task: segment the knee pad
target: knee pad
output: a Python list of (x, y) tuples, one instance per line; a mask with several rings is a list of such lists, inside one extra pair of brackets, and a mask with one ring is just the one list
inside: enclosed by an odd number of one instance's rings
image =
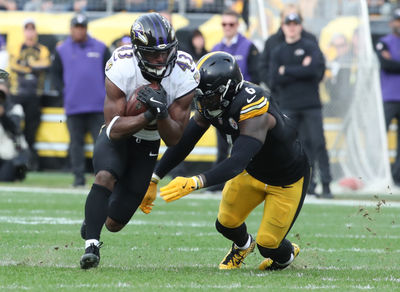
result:
[(107, 217), (105, 224), (106, 228), (111, 232), (118, 232), (127, 224), (120, 223), (114, 220), (109, 217)]
[(268, 249), (275, 249), (279, 247), (280, 241), (274, 234), (270, 233), (263, 233), (261, 232), (257, 234), (257, 238), (256, 239), (257, 243), (264, 247)]
[(217, 221), (219, 221), (225, 228), (225, 226), (228, 228), (234, 228), (238, 226), (240, 226), (241, 223), (239, 219), (235, 215), (224, 212), (220, 212), (218, 215), (218, 217)]

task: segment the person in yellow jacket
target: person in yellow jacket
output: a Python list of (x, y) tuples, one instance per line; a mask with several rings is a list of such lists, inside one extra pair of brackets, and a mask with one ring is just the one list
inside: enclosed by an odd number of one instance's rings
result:
[(25, 20), (23, 25), (24, 35), (24, 42), (19, 46), (14, 47), (10, 52), (10, 75), (11, 87), (10, 89), (12, 101), (16, 104), (21, 104), (25, 113), (25, 118), (24, 135), (28, 143), (31, 155), (30, 160), (30, 168), (35, 170), (38, 166), (37, 161), (37, 155), (34, 149), (35, 136), (40, 123), (41, 109), (41, 97), (43, 93), (46, 71), (50, 66), (50, 53), (47, 47), (38, 42), (38, 36), (35, 21), (30, 18)]

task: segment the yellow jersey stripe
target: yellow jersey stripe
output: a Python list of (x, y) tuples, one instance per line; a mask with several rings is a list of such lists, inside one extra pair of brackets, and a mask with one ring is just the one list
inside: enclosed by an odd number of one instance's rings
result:
[(262, 108), (264, 106), (268, 103), (268, 101), (264, 99), (261, 103), (255, 104), (254, 103), (251, 107), (247, 107), (247, 105), (245, 110), (244, 107), (242, 109), (240, 113), (240, 114), (244, 114), (253, 110)]
[(220, 52), (221, 51), (217, 51), (213, 52), (208, 54), (208, 55), (201, 59), (197, 65), (197, 69), (199, 70), (200, 68), (207, 59), (213, 55)]
[(264, 96), (258, 100), (243, 107), (242, 106), (242, 111), (248, 108), (263, 102), (264, 100), (265, 102), (265, 98)]
[(269, 107), (269, 101), (264, 100), (264, 102), (260, 104), (241, 112), (239, 119), (239, 122), (251, 118), (261, 115), (267, 112)]

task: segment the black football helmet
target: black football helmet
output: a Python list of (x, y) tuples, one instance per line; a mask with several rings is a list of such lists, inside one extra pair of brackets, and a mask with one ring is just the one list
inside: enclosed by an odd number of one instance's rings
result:
[(151, 79), (159, 80), (171, 74), (173, 68), (177, 57), (177, 48), (178, 42), (175, 36), (175, 32), (171, 25), (166, 18), (157, 13), (148, 13), (139, 17), (132, 25), (130, 33), (131, 40), (138, 63), (140, 69), (144, 76)]
[(198, 61), (197, 65), (200, 75), (200, 83), (195, 94), (195, 103), (197, 110), (207, 118), (212, 118), (219, 117), (231, 103), (234, 97), (243, 84), (243, 77), (239, 67), (234, 57), (228, 53), (220, 51), (216, 51), (205, 55)]

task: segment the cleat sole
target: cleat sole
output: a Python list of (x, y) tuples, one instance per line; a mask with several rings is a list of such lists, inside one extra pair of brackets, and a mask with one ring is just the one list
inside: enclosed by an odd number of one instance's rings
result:
[(99, 257), (94, 254), (84, 254), (81, 258), (80, 263), (81, 269), (88, 269), (97, 267), (99, 263), (100, 259)]

